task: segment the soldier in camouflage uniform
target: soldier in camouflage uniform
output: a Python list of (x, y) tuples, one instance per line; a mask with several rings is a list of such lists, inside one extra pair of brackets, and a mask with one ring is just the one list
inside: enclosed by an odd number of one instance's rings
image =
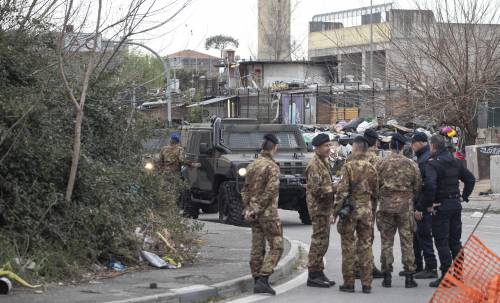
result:
[(181, 166), (186, 165), (194, 167), (198, 167), (201, 165), (198, 163), (194, 163), (185, 159), (184, 150), (180, 144), (180, 139), (176, 133), (171, 136), (170, 144), (162, 148), (160, 152), (159, 166), (160, 170), (166, 172), (171, 173), (175, 173), (179, 174), (181, 171)]
[(362, 136), (354, 138), (352, 158), (344, 165), (341, 172), (342, 178), (337, 189), (337, 195), (333, 213), (335, 223), (341, 211), (348, 204), (352, 206), (352, 209), (348, 215), (338, 223), (337, 229), (341, 237), (342, 259), (342, 271), (344, 282), (339, 289), (344, 292), (354, 293), (356, 245), (355, 241), (357, 236), (359, 243), (360, 250), (358, 255), (361, 266), (361, 273), (362, 291), (365, 293), (371, 293), (372, 273), (372, 244), (371, 246), (373, 217), (372, 212), (372, 201), (377, 198), (378, 186), (378, 177), (375, 167), (366, 160), (366, 153), (368, 149), (368, 144), (367, 139)]
[(324, 134), (319, 134), (312, 140), (312, 144), (315, 148), (315, 155), (308, 165), (305, 172), (306, 182), (306, 199), (308, 208), (312, 223), (312, 231), (311, 241), (308, 259), (308, 266), (309, 274), (307, 286), (314, 287), (320, 287), (327, 288), (336, 284), (334, 281), (330, 281), (324, 274), (324, 267), (323, 258), (327, 251), (329, 246), (330, 230), (330, 223), (334, 199), (334, 190), (332, 181), (331, 168), (328, 162), (328, 158), (330, 154), (330, 139), (328, 135)]
[[(365, 131), (364, 136), (367, 139), (369, 148), (365, 156), (366, 160), (376, 168), (379, 161), (380, 157), (376, 155), (375, 151), (377, 147), (378, 134), (373, 129), (369, 129)], [(372, 202), (372, 212), (373, 216), (372, 225), (372, 232), (371, 245), (373, 246), (375, 228), (374, 227), (376, 219), (376, 214), (378, 201), (375, 198)], [(372, 270), (373, 278), (383, 278), (383, 273), (376, 267), (373, 256), (372, 258), (373, 269)], [(360, 268), (359, 258), (356, 257), (356, 274), (359, 278)], [(356, 254), (360, 254), (360, 249), (359, 241), (356, 240), (356, 245), (358, 253)]]
[[(279, 140), (272, 134), (266, 134), (262, 146), (262, 151), (259, 157), (247, 167), (247, 172), (245, 184), (242, 193), (242, 200), (245, 207), (244, 214), (245, 220), (251, 223), (252, 237), (252, 245), (250, 261), (250, 268), (255, 281), (254, 293), (267, 293), (275, 295), (275, 292), (269, 284), (269, 277), (273, 272), (283, 252), (283, 243), (282, 228), (278, 213), (279, 183), (279, 166), (274, 162), (273, 157), (277, 151)], [(266, 255), (266, 241), (269, 246), (269, 250)]]
[(401, 241), (402, 259), (406, 276), (405, 285), (406, 288), (413, 288), (418, 286), (413, 277), (415, 269), (415, 258), (413, 248), (413, 230), (414, 226), (413, 217), (413, 198), (420, 191), (421, 185), (421, 177), (418, 167), (414, 162), (403, 155), (402, 151), (406, 141), (405, 137), (399, 134), (392, 135), (390, 146), (391, 150), (391, 155), (387, 158), (380, 161), (377, 166), (379, 177), (380, 206), (377, 215), (377, 226), (381, 234), (381, 241), (382, 249), (381, 256), (382, 270), (384, 274), (383, 287), (391, 287), (393, 266), (394, 258), (393, 253), (394, 237), (397, 230)]

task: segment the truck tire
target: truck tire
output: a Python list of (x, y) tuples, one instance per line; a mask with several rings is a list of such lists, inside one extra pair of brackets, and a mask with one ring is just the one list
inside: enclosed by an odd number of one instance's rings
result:
[(200, 206), (198, 203), (191, 201), (191, 194), (189, 190), (186, 190), (181, 196), (181, 203), (183, 211), (183, 216), (187, 218), (198, 219)]
[(221, 184), (219, 188), (218, 200), (219, 206), (219, 220), (221, 223), (230, 224), (238, 226), (248, 226), (243, 217), (243, 206), (240, 195), (236, 192), (236, 184), (230, 181), (226, 181)]
[(211, 204), (201, 204), (201, 208), (203, 212), (203, 213), (208, 214), (213, 214), (217, 213), (219, 209), (219, 204), (218, 206), (217, 200), (215, 203)]
[(303, 224), (306, 225), (310, 225), (312, 224), (311, 221), (307, 206), (303, 206), (298, 210), (300, 219)]

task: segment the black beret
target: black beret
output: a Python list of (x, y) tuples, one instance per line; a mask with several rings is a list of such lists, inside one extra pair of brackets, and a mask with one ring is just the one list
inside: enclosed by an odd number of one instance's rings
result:
[(354, 138), (353, 143), (364, 143), (368, 145), (370, 144), (368, 140), (365, 136), (359, 135)]
[(276, 145), (279, 144), (279, 139), (273, 134), (268, 134), (264, 135), (263, 139), (267, 141), (271, 141), (272, 143)]
[(412, 143), (417, 142), (428, 142), (428, 138), (426, 134), (422, 132), (415, 132), (412, 138)]
[(364, 136), (368, 141), (368, 143), (370, 147), (375, 145), (378, 138), (378, 136), (377, 132), (372, 129), (368, 129), (364, 132)]
[(375, 130), (371, 129), (367, 129), (364, 133), (364, 136), (368, 138), (368, 139), (372, 138), (373, 139), (377, 139), (379, 138), (378, 134)]
[(313, 138), (312, 143), (312, 145), (316, 147), (328, 142), (330, 142), (330, 138), (327, 134), (321, 133), (319, 134)]
[(406, 137), (405, 137), (402, 135), (398, 133), (394, 133), (396, 134), (393, 134), (391, 139), (391, 143), (396, 142), (402, 143), (404, 145), (407, 141)]

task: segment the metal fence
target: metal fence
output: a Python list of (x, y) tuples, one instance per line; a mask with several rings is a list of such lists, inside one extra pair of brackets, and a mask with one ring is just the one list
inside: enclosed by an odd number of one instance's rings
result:
[(221, 91), (224, 95), (235, 96), (233, 101), (236, 105), (236, 110), (229, 116), (244, 118), (253, 118), (263, 123), (308, 124), (333, 124), (340, 120), (349, 120), (357, 116), (368, 117), (377, 117), (395, 114), (396, 107), (391, 106), (395, 98), (400, 99), (405, 93), (402, 89), (392, 90), (390, 86), (383, 89), (378, 89), (357, 83), (348, 83), (326, 86), (317, 85), (312, 87), (275, 90), (270, 88), (262, 90), (253, 88), (244, 88)]

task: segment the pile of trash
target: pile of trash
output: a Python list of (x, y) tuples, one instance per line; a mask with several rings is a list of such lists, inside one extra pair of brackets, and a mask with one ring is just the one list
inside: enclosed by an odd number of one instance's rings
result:
[[(339, 144), (332, 144), (332, 152), (339, 157), (346, 157), (351, 153), (352, 149), (351, 145), (355, 137), (364, 134), (366, 130), (372, 129), (377, 132), (379, 139), (378, 149), (383, 150), (387, 150), (393, 134), (398, 133), (404, 135), (410, 143), (414, 133), (419, 132), (425, 133), (429, 137), (436, 133), (438, 133), (448, 138), (449, 144), (457, 157), (464, 157), (460, 152), (463, 142), (463, 138), (461, 130), (457, 127), (450, 126), (443, 123), (438, 127), (433, 123), (427, 119), (422, 118), (416, 119), (412, 122), (403, 125), (394, 119), (389, 120), (384, 123), (377, 119), (369, 118), (355, 118), (349, 121), (341, 121), (334, 125), (301, 125), (302, 134), (307, 145), (310, 147), (313, 139), (317, 134), (322, 133), (328, 134), (331, 140)], [(409, 142), (407, 147), (409, 149)]]
[[(171, 234), (167, 229), (153, 230), (145, 228), (144, 230), (139, 227), (137, 227), (134, 234), (142, 241), (143, 245), (138, 254), (139, 261), (146, 262), (153, 267), (165, 269), (177, 269), (182, 267), (181, 258), (171, 238)], [(164, 255), (161, 257), (157, 254)]]

